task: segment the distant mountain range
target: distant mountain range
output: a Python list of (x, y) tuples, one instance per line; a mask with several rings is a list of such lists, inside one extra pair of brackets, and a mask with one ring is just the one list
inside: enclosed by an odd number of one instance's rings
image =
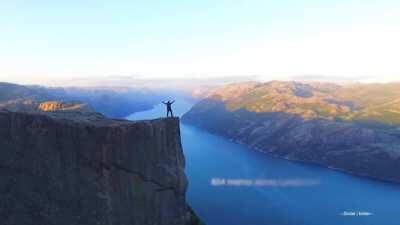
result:
[(183, 121), (201, 127), (239, 142), (246, 144), (252, 148), (267, 152), (277, 156), (295, 160), (305, 161), (361, 175), (369, 176), (392, 181), (400, 181), (400, 176), (398, 172), (400, 168), (400, 83), (339, 85), (331, 83), (308, 83), (274, 81), (265, 83), (250, 82), (227, 85), (210, 92), (187, 113), (183, 117)]
[(284, 112), (298, 115), (306, 119), (319, 118), (323, 118), (347, 121), (376, 122), (391, 125), (395, 125), (400, 124), (400, 83), (380, 84), (359, 84), (343, 86), (330, 83), (312, 83), (286, 82), (272, 81), (274, 82), (262, 83), (251, 82), (224, 86), (211, 93), (210, 98), (223, 100), (231, 112), (242, 108), (252, 112), (262, 113), (269, 112)]
[[(12, 111), (29, 111), (39, 109), (40, 104), (47, 102), (57, 102), (64, 105), (72, 103), (90, 108), (107, 116), (117, 118), (124, 117), (132, 113), (152, 108), (153, 105), (157, 104), (164, 99), (165, 94), (162, 92), (149, 91), (144, 89), (124, 88), (98, 88), (94, 87), (86, 88), (84, 87), (52, 88), (40, 86), (25, 86), (16, 84), (0, 82), (0, 108), (6, 108)], [(52, 104), (52, 107), (61, 107), (61, 105)], [(49, 103), (45, 104), (49, 107)]]

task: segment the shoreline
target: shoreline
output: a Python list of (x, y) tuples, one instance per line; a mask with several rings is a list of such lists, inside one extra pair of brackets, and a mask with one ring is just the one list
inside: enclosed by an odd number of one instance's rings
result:
[(182, 123), (188, 125), (195, 127), (195, 128), (203, 130), (210, 133), (226, 139), (233, 143), (235, 143), (243, 146), (251, 150), (256, 151), (277, 159), (281, 159), (286, 160), (292, 162), (299, 163), (310, 166), (316, 166), (316, 167), (328, 169), (336, 172), (340, 172), (344, 174), (350, 175), (354, 177), (366, 179), (373, 181), (376, 181), (388, 184), (396, 185), (396, 186), (400, 185), (400, 180), (387, 179), (379, 177), (377, 177), (366, 174), (359, 173), (340, 168), (328, 166), (325, 165), (317, 162), (306, 160), (294, 158), (290, 158), (282, 156), (278, 154), (274, 154), (270, 152), (263, 150), (259, 148), (252, 147), (245, 143), (238, 141), (234, 139), (208, 130), (201, 127), (202, 126), (197, 126), (188, 122), (183, 122), (185, 121), (181, 120)]

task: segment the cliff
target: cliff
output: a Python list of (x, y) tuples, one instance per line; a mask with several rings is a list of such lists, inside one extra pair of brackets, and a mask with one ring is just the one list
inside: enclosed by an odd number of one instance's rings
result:
[(201, 223), (186, 203), (185, 196), (187, 181), (184, 171), (185, 162), (181, 146), (179, 120), (174, 118), (135, 122), (122, 120), (112, 120), (99, 115), (85, 114), (73, 112), (62, 114), (58, 113), (36, 114), (13, 112), (2, 110), (0, 116), (0, 220), (2, 225), (48, 225), (52, 224), (63, 225), (86, 225), (90, 224), (119, 225), (184, 225)]
[[(382, 89), (379, 85), (380, 91), (375, 91), (375, 99), (359, 99), (352, 101), (345, 101), (341, 98), (333, 98), (336, 94), (330, 94), (331, 98), (325, 99), (327, 93), (338, 92), (343, 93), (343, 88), (323, 85), (318, 85), (318, 92), (309, 85), (290, 82), (271, 82), (266, 84), (254, 83), (247, 83), (223, 87), (210, 94), (207, 98), (199, 102), (187, 113), (182, 118), (183, 122), (192, 124), (240, 143), (246, 144), (251, 148), (272, 154), (286, 159), (303, 161), (359, 175), (372, 177), (384, 180), (400, 182), (400, 176), (398, 172), (400, 168), (400, 131), (395, 122), (400, 118), (400, 113), (390, 119), (390, 123), (381, 123), (387, 121), (388, 117), (379, 114), (379, 120), (370, 119), (366, 121), (335, 118), (341, 111), (353, 110), (355, 115), (362, 110), (367, 101), (385, 102), (384, 97), (388, 96), (388, 90)], [(393, 110), (394, 104), (389, 107), (380, 104), (380, 109)], [(388, 101), (393, 102), (399, 96), (395, 92)], [(346, 93), (346, 98), (350, 99), (350, 93)]]

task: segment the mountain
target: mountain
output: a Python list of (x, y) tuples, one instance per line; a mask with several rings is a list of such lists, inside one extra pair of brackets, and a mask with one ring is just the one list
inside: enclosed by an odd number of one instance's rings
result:
[(24, 86), (10, 83), (0, 82), (0, 102), (2, 102), (19, 99), (41, 100), (45, 100), (48, 99), (49, 95), (48, 91), (44, 88), (43, 88), (36, 86)]
[(12, 112), (4, 109), (0, 110), (0, 216), (1, 224), (8, 225), (22, 224), (27, 225), (48, 225), (52, 224), (63, 225), (111, 224), (164, 225), (194, 225), (202, 223), (186, 203), (187, 180), (184, 171), (185, 161), (181, 145), (179, 122), (176, 118), (134, 122), (130, 121), (109, 119), (101, 114), (86, 110), (82, 110), (78, 107), (51, 102), (41, 105), (42, 111), (32, 112)]
[(352, 122), (356, 121), (361, 122), (376, 122), (391, 125), (396, 125), (400, 124), (399, 112), (400, 102), (400, 83), (382, 84), (360, 84), (348, 86), (343, 86), (327, 83), (313, 83), (307, 84), (296, 82), (286, 82), (274, 81), (266, 83), (259, 83), (253, 82), (229, 85), (218, 89), (211, 93), (207, 98), (219, 99), (225, 102), (228, 109), (232, 111), (243, 108), (253, 112), (263, 113), (268, 112), (285, 112), (301, 116), (303, 118), (322, 118), (342, 120)]
[(255, 149), (288, 159), (304, 161), (360, 175), (374, 177), (380, 179), (400, 182), (400, 174), (396, 172), (400, 169), (400, 83), (380, 84), (369, 84), (339, 85), (328, 83), (308, 83), (273, 81), (268, 83), (248, 82), (224, 86), (213, 91), (182, 117), (183, 122), (195, 125), (249, 146)]
[(0, 108), (7, 108), (10, 110), (28, 110), (44, 102), (54, 101), (59, 102), (65, 102), (84, 103), (89, 107), (109, 117), (118, 118), (122, 118), (132, 113), (149, 109), (153, 107), (153, 105), (157, 104), (163, 99), (164, 93), (149, 92), (143, 89), (119, 88), (108, 88), (92, 87), (88, 88), (80, 87), (81, 88), (73, 87), (53, 88), (38, 86), (26, 86), (8, 83), (0, 82)]
[(166, 94), (162, 92), (149, 91), (145, 89), (121, 88), (110, 88), (94, 87), (92, 88), (76, 87), (52, 88), (51, 90), (55, 100), (60, 99), (66, 101), (79, 101), (87, 103), (97, 111), (109, 117), (118, 118), (123, 118), (135, 112), (151, 109), (155, 105), (161, 102)]

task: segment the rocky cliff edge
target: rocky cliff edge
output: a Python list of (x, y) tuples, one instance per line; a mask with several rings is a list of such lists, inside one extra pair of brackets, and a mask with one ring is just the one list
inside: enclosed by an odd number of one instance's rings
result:
[(186, 203), (185, 194), (187, 186), (187, 180), (184, 171), (185, 162), (181, 145), (179, 119), (161, 119), (146, 121), (131, 121), (107, 119), (99, 114), (62, 114), (58, 113), (38, 114), (15, 112), (0, 110), (0, 220), (2, 225), (48, 225), (52, 224), (63, 225), (86, 225), (90, 224), (105, 225), (177, 225), (200, 224), (200, 222)]

